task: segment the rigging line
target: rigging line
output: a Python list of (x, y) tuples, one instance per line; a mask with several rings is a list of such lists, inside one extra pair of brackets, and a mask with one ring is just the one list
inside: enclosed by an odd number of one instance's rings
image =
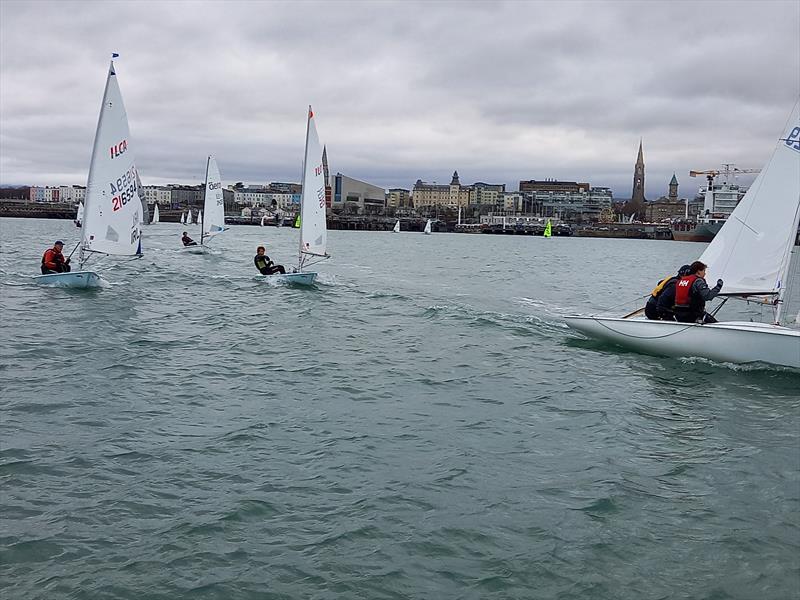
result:
[(662, 335), (656, 336), (640, 336), (623, 333), (610, 327), (594, 318), (592, 319), (596, 322), (613, 333), (627, 337), (639, 339), (661, 339), (669, 337), (681, 333), (692, 327), (700, 325), (693, 323), (692, 324), (688, 324), (684, 327), (676, 331)]

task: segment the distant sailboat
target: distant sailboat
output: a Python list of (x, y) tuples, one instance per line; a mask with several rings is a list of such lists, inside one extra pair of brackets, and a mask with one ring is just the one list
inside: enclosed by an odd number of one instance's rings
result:
[(401, 221), (397, 220), (394, 227), (392, 231), (394, 233), (399, 233), (400, 231), (400, 222)]
[(159, 213), (159, 208), (157, 202), (154, 206), (153, 218), (151, 224), (155, 224), (159, 223), (159, 218), (160, 220)]
[(74, 221), (77, 227), (81, 227), (82, 225), (84, 213), (84, 205), (81, 201), (77, 209), (76, 217)]
[(424, 228), (423, 233), (429, 235), (432, 233), (431, 226), (431, 221), (432, 220), (428, 219)]
[(263, 215), (260, 222), (260, 226), (265, 226), (267, 218), (267, 215)]
[(306, 285), (312, 284), (317, 276), (316, 272), (303, 271), (308, 267), (330, 257), (326, 250), (327, 246), (325, 187), (322, 159), (322, 148), (319, 141), (311, 106), (308, 107), (307, 128), (300, 209), (296, 222), (300, 228), (298, 266), (293, 273), (271, 275), (265, 276), (273, 279)]
[(97, 287), (101, 285), (101, 278), (95, 271), (83, 270), (91, 258), (97, 254), (125, 256), (138, 256), (142, 254), (141, 227), (142, 204), (127, 117), (112, 59), (108, 71), (105, 89), (96, 131), (88, 179), (82, 228), (82, 238), (79, 244), (79, 269), (72, 272), (42, 275), (34, 278), (37, 283), (61, 285), (67, 287)]
[(225, 225), (224, 200), (220, 172), (215, 157), (209, 156), (207, 162), (204, 205), (205, 213), (201, 210), (199, 214), (199, 220), (201, 224), (201, 245), (206, 245), (213, 237), (226, 231)]
[(202, 209), (200, 210), (199, 210), (195, 223), (198, 224), (202, 224), (203, 220), (203, 213)]
[(293, 228), (300, 228), (301, 226), (301, 216), (299, 212), (298, 213), (295, 219), (293, 224)]
[(552, 226), (551, 221), (549, 218), (544, 229), (544, 234), (543, 234), (545, 238), (550, 238), (552, 235)]
[(186, 224), (187, 225), (193, 224), (193, 218), (192, 211), (190, 208), (187, 212), (185, 225)]
[(740, 363), (767, 363), (800, 368), (800, 331), (780, 325), (794, 243), (800, 219), (800, 97), (789, 121), (778, 140), (769, 161), (701, 256), (700, 261), (708, 265), (706, 277), (709, 281), (724, 280), (721, 297), (749, 298), (763, 305), (774, 307), (774, 323), (727, 321), (705, 324), (620, 317), (602, 316), (575, 316), (565, 317), (569, 326), (591, 337), (651, 354), (681, 357), (701, 357), (721, 362)]

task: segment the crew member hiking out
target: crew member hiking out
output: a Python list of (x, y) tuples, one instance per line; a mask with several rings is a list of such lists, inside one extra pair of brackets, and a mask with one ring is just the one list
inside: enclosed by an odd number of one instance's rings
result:
[(259, 246), (257, 249), (257, 253), (254, 259), (255, 266), (262, 275), (285, 274), (286, 272), (283, 265), (276, 265), (265, 253), (265, 247)]
[(683, 265), (679, 270), (677, 276), (668, 277), (660, 281), (649, 297), (645, 309), (645, 313), (648, 319), (654, 320), (658, 319), (663, 320), (674, 320), (673, 308), (675, 293), (675, 286), (677, 282), (681, 277), (689, 274), (690, 265)]
[(198, 244), (188, 236), (188, 232), (184, 231), (182, 237), (182, 242), (185, 247), (188, 246), (195, 246)]
[(63, 273), (71, 271), (70, 262), (69, 258), (65, 258), (62, 252), (63, 246), (63, 242), (59, 240), (54, 243), (53, 247), (46, 250), (43, 255), (41, 266), (41, 274)]
[(681, 277), (675, 285), (675, 296), (674, 311), (676, 320), (680, 322), (716, 323), (716, 319), (705, 311), (705, 303), (718, 295), (722, 288), (723, 282), (720, 278), (714, 288), (709, 288), (704, 278), (706, 273), (707, 265), (699, 261), (695, 261), (690, 267), (689, 274)]

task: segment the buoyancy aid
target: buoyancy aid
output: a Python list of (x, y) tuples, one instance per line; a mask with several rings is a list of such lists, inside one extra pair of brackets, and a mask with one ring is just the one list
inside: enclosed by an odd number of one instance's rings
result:
[(267, 255), (262, 256), (256, 255), (254, 258), (254, 262), (257, 269), (260, 271), (268, 267), (271, 261)]
[(63, 264), (65, 261), (62, 253), (58, 252), (54, 248), (50, 248), (44, 252), (42, 259), (42, 265), (48, 269), (53, 270), (57, 270), (59, 264)]
[(691, 290), (694, 283), (699, 277), (696, 275), (688, 275), (680, 278), (676, 284), (675, 293), (675, 306), (682, 308), (689, 308), (691, 304)]
[(668, 276), (659, 281), (656, 287), (652, 290), (651, 295), (653, 298), (657, 298), (659, 296), (663, 289), (672, 278), (672, 276)]

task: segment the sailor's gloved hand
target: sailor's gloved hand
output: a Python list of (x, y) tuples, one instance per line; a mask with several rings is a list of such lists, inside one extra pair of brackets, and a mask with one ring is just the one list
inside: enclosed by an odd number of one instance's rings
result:
[(69, 265), (71, 260), (70, 258), (66, 258), (65, 263), (65, 264)]
[(723, 280), (718, 278), (716, 287), (717, 287), (721, 289), (723, 286)]

